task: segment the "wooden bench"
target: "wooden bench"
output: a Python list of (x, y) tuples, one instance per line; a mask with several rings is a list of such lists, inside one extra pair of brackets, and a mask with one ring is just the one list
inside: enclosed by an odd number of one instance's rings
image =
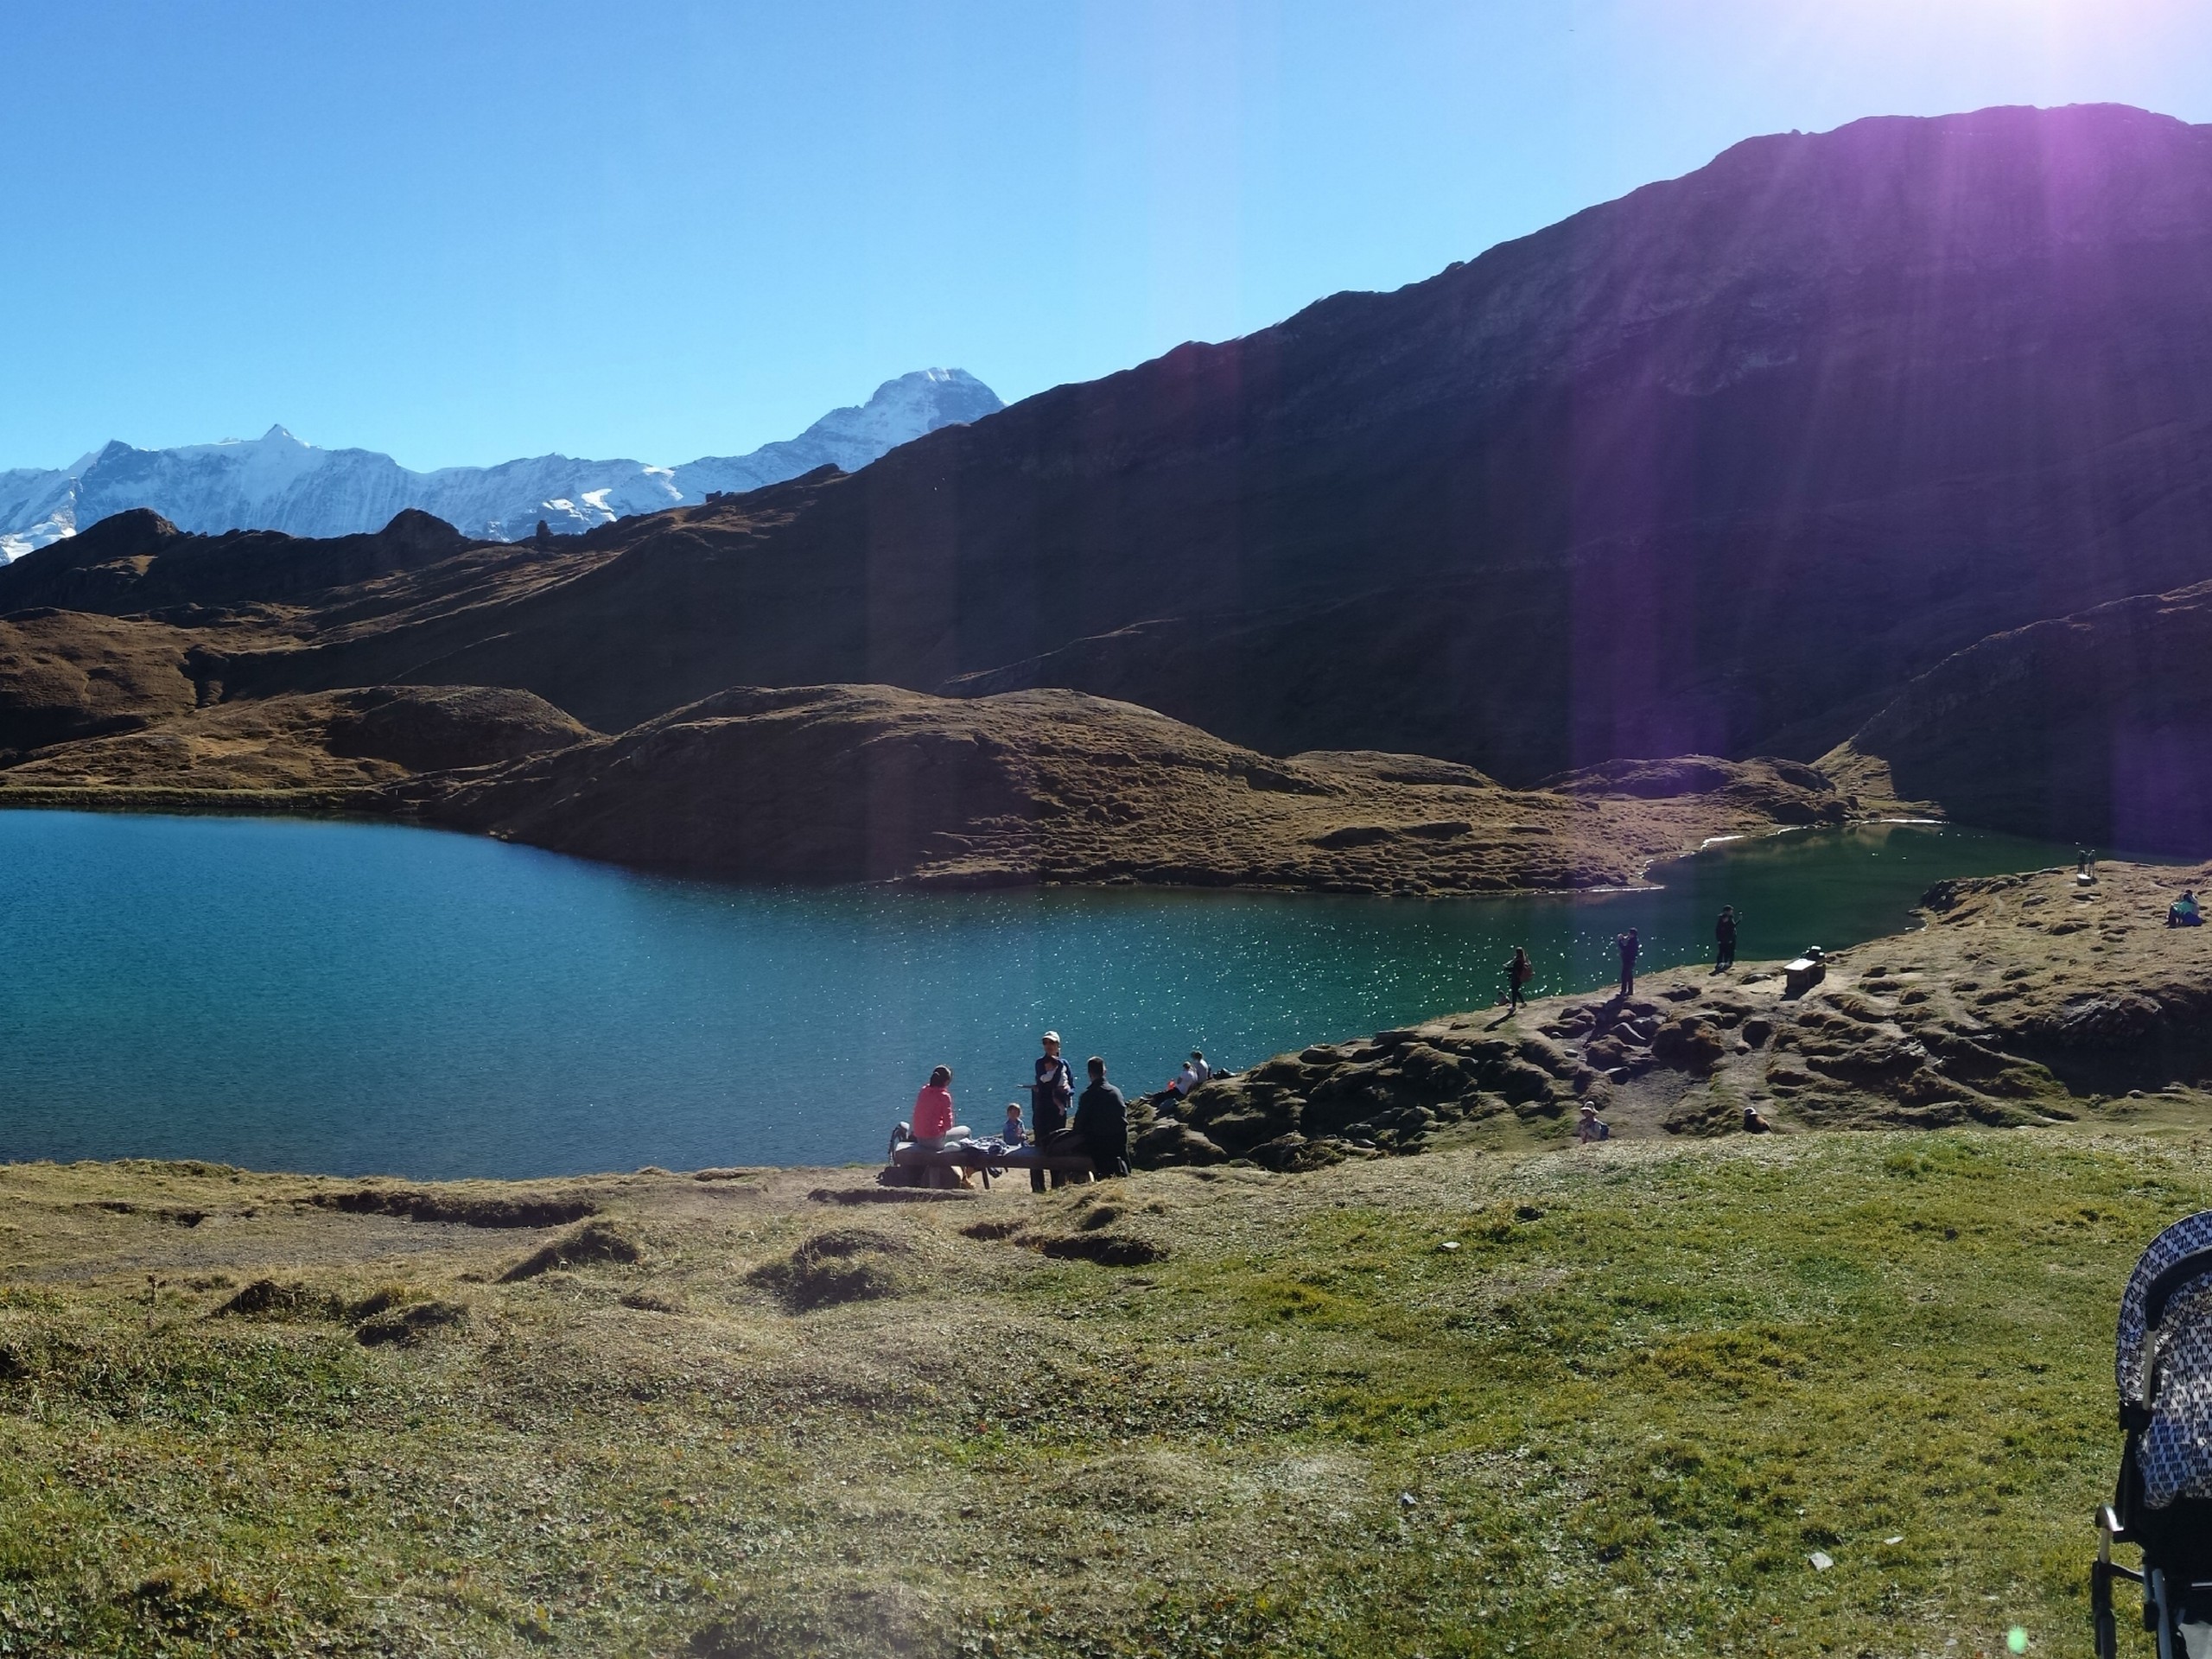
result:
[(1079, 1177), (1086, 1183), (1096, 1178), (1093, 1160), (1084, 1154), (1043, 1154), (1032, 1146), (990, 1154), (956, 1146), (942, 1148), (923, 1147), (910, 1141), (899, 1143), (891, 1152), (888, 1161), (894, 1167), (931, 1173), (940, 1171), (972, 1170), (981, 1173), (986, 1190), (989, 1189), (993, 1171), (1043, 1171)]

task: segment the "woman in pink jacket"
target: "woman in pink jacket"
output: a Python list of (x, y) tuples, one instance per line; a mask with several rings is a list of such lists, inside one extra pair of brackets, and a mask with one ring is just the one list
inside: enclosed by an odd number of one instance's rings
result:
[(912, 1117), (912, 1130), (915, 1141), (944, 1143), (966, 1135), (966, 1130), (955, 1125), (952, 1096), (949, 1087), (952, 1076), (950, 1067), (940, 1065), (932, 1070), (928, 1083), (918, 1093)]

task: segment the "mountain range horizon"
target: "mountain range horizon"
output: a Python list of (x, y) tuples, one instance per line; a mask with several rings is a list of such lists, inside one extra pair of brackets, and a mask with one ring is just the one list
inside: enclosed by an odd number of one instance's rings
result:
[(959, 368), (927, 368), (885, 380), (865, 404), (834, 409), (798, 435), (735, 456), (707, 456), (673, 465), (550, 454), (485, 466), (410, 470), (383, 453), (356, 447), (322, 450), (275, 423), (260, 437), (144, 450), (115, 439), (62, 468), (0, 470), (0, 559), (14, 559), (118, 512), (143, 506), (188, 530), (267, 529), (320, 539), (376, 531), (404, 509), (429, 512), (471, 537), (509, 542), (532, 534), (540, 520), (556, 534), (574, 534), (623, 516), (700, 502), (711, 493), (751, 490), (830, 464), (854, 471), (902, 442), (1004, 407), (990, 387)]

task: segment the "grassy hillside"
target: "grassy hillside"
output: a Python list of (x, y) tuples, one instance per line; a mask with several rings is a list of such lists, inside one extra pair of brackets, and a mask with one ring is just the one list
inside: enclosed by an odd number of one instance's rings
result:
[[(2031, 1132), (1795, 1137), (1505, 1156), (1466, 1151), (1295, 1175), (1166, 1171), (1089, 1190), (883, 1205), (861, 1178), (792, 1172), (609, 1178), (554, 1192), (471, 1189), (367, 1190), (180, 1166), (18, 1166), (3, 1172), (8, 1285), (0, 1310), (0, 1652), (1188, 1653), (1443, 1655), (1599, 1651), (1995, 1654), (2017, 1624), (2037, 1652), (2080, 1650), (2088, 1512), (2112, 1478), (2110, 1327), (2125, 1272), (2160, 1225), (2212, 1199), (2201, 1144)], [(601, 1213), (563, 1228), (469, 1226), (589, 1208)]]

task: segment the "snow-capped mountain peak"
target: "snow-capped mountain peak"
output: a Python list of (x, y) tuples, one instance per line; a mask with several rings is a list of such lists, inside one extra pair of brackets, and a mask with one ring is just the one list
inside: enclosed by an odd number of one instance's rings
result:
[(556, 454), (418, 474), (372, 450), (317, 448), (275, 423), (261, 437), (145, 451), (115, 440), (66, 468), (0, 471), (0, 556), (11, 560), (123, 510), (150, 506), (184, 530), (213, 532), (236, 528), (270, 528), (311, 537), (376, 531), (406, 507), (430, 512), (472, 537), (512, 541), (530, 536), (542, 519), (560, 533), (574, 533), (624, 516), (698, 502), (710, 492), (752, 490), (832, 463), (850, 472), (928, 431), (977, 419), (1004, 406), (990, 388), (961, 369), (928, 369), (886, 381), (864, 404), (834, 410), (796, 437), (739, 456), (708, 457), (671, 467), (629, 461), (576, 460)]

